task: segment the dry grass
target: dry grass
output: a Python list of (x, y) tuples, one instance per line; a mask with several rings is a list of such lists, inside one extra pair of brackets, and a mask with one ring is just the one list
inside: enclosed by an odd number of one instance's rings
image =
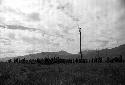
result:
[(50, 65), (51, 66), (47, 65), (31, 64), (24, 64), (4, 63), (0, 63), (0, 85), (125, 85), (125, 64), (115, 63), (110, 64), (104, 63), (99, 64), (95, 63), (91, 64), (92, 63), (84, 64), (70, 64), (64, 65), (66, 64)]

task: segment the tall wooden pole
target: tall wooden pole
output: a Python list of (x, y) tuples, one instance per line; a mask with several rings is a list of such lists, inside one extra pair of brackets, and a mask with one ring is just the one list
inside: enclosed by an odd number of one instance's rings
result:
[(80, 55), (82, 60), (82, 53), (81, 42), (81, 37), (82, 39), (81, 34), (81, 28), (79, 28), (80, 38)]

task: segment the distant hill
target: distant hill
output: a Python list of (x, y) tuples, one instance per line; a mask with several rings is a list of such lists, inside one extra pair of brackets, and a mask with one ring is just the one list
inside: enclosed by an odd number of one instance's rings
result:
[[(107, 49), (97, 50), (99, 51), (95, 50), (86, 50), (82, 52), (83, 54), (83, 58), (101, 57), (105, 58), (106, 57), (117, 57), (121, 55), (125, 56), (125, 45), (121, 45), (119, 46), (111, 49)], [(34, 54), (32, 54), (24, 56), (20, 56), (19, 58), (34, 59), (38, 58), (42, 58), (49, 57), (47, 58), (58, 57), (67, 59), (70, 58), (80, 58), (80, 55), (78, 54), (72, 54), (65, 51), (61, 51), (57, 52), (45, 52)]]
[[(121, 55), (125, 58), (124, 55), (125, 57), (125, 45), (121, 45), (119, 46), (111, 49), (107, 49), (97, 50), (99, 51), (95, 50), (86, 50), (82, 52), (83, 54), (83, 58), (102, 57), (104, 58), (109, 57), (117, 57)], [(31, 54), (23, 56), (18, 56), (18, 58), (23, 59), (23, 58), (28, 59), (32, 59), (43, 58), (48, 57), (46, 58), (58, 57), (66, 59), (71, 58), (80, 58), (80, 55), (78, 54), (72, 54), (65, 51), (61, 51), (57, 52), (40, 52), (42, 53)], [(7, 60), (11, 58), (1, 58), (0, 61), (6, 61)]]
[(62, 55), (70, 55), (72, 54), (65, 51), (60, 51), (58, 52), (57, 53), (57, 54)]
[(23, 58), (28, 59), (32, 59), (43, 58), (48, 57), (46, 58), (58, 57), (66, 59), (71, 58), (76, 58), (80, 55), (76, 54), (71, 54), (65, 51), (61, 51), (57, 52), (44, 52), (33, 54), (31, 54), (23, 56), (18, 56), (18, 58), (23, 59)]
[(6, 57), (4, 58), (0, 58), (0, 62), (4, 62), (8, 60), (14, 58), (12, 57)]
[(117, 47), (110, 49), (94, 50), (83, 51), (83, 53), (84, 57), (88, 58), (101, 56), (102, 57), (108, 57), (106, 56), (110, 57), (114, 57), (121, 56), (119, 55), (125, 56), (125, 44), (123, 45), (121, 45)]

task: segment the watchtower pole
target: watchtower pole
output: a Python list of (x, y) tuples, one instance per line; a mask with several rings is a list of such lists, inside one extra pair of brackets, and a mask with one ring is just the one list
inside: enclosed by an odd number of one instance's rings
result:
[(81, 33), (81, 29), (82, 28), (78, 27), (80, 36), (80, 52), (81, 60), (83, 58), (82, 53), (81, 43), (82, 43), (81, 39), (82, 39)]

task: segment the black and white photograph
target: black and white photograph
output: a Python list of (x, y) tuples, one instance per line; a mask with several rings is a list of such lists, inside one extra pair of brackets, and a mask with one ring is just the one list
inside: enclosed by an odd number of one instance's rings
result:
[(0, 85), (125, 85), (125, 0), (0, 0)]

